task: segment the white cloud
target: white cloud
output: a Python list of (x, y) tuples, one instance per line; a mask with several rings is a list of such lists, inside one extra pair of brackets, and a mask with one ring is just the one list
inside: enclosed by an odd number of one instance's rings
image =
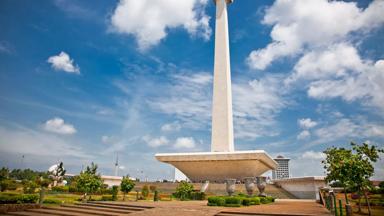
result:
[(377, 137), (377, 138), (384, 137), (384, 125), (375, 123), (368, 122), (363, 118), (357, 118), (351, 119), (347, 118), (335, 119), (335, 121), (324, 125), (321, 127), (313, 131), (313, 134), (317, 137), (310, 144), (309, 146), (320, 144), (328, 145), (333, 142), (338, 141), (348, 142), (354, 139), (365, 139)]
[(275, 119), (278, 114), (288, 103), (284, 96), (285, 92), (283, 88), (281, 88), (282, 77), (278, 76), (270, 75), (262, 78), (253, 80), (246, 83), (233, 83), (233, 107), (234, 111), (235, 133), (236, 138), (250, 139), (254, 139), (261, 136), (273, 136), (278, 134), (276, 127), (276, 121)]
[(73, 134), (77, 132), (77, 131), (73, 125), (65, 123), (63, 119), (58, 117), (55, 117), (55, 118), (48, 120), (44, 123), (43, 128), (44, 130), (55, 133), (62, 134)]
[(304, 140), (310, 138), (311, 135), (309, 131), (308, 130), (304, 130), (300, 132), (297, 137), (298, 140)]
[(207, 73), (196, 73), (192, 75), (176, 75), (172, 77), (174, 80), (172, 85), (166, 87), (162, 87), (167, 94), (163, 94), (158, 97), (148, 100), (148, 103), (153, 110), (167, 114), (176, 116), (183, 126), (183, 127), (196, 129), (206, 127), (210, 121), (211, 111), (211, 97), (212, 93), (211, 88), (211, 75)]
[(161, 130), (165, 132), (175, 131), (179, 131), (181, 129), (181, 125), (177, 122), (172, 122), (174, 123), (170, 123), (162, 125)]
[(287, 56), (294, 56), (310, 48), (326, 47), (332, 44), (347, 40), (351, 33), (359, 31), (364, 33), (383, 24), (384, 20), (382, 13), (384, 9), (384, 1), (374, 1), (364, 10), (357, 7), (357, 4), (352, 2), (319, 0), (306, 0), (308, 1), (295, 0), (291, 1), (277, 0), (271, 7), (267, 9), (263, 21), (264, 24), (273, 26), (271, 33), (272, 42), (262, 49), (252, 51), (247, 60), (250, 67), (254, 69), (264, 69), (270, 65), (276, 59)]
[(156, 148), (157, 147), (163, 146), (168, 144), (169, 142), (169, 141), (165, 136), (161, 136), (157, 138), (152, 138), (151, 136), (147, 135), (142, 138), (145, 142), (146, 142), (148, 146)]
[(47, 62), (52, 64), (50, 65), (56, 70), (61, 70), (70, 73), (80, 74), (80, 70), (79, 66), (75, 65), (74, 65), (73, 61), (68, 54), (63, 51), (58, 55), (49, 57), (47, 61)]
[(318, 123), (314, 121), (309, 118), (304, 118), (306, 119), (300, 119), (299, 118), (298, 123), (300, 127), (300, 128), (305, 129), (309, 129), (315, 127), (317, 124)]
[[(277, 75), (267, 75), (267, 76), (247, 82), (241, 82), (233, 83), (233, 102), (235, 134), (236, 138), (251, 140), (261, 136), (274, 136), (278, 134), (277, 123), (275, 119), (278, 114), (288, 103), (285, 97), (285, 91), (283, 87), (282, 89), (284, 77)], [(175, 84), (169, 88), (163, 87), (168, 94), (149, 100), (148, 102), (151, 108), (157, 111), (174, 116), (178, 119), (184, 128), (201, 129), (208, 129), (211, 121), (212, 77), (209, 73), (196, 73), (192, 75), (177, 75), (173, 76)]]
[(174, 147), (178, 149), (181, 148), (187, 148), (189, 149), (194, 148), (196, 147), (196, 143), (194, 139), (191, 137), (180, 137), (178, 138), (177, 138), (175, 142)]
[(363, 105), (371, 106), (372, 107), (376, 107), (384, 111), (384, 94), (381, 93), (384, 92), (384, 85), (381, 83), (384, 83), (384, 60), (380, 60), (373, 64), (368, 61), (364, 66), (364, 70), (360, 71), (352, 71), (348, 76), (344, 76), (338, 79), (322, 79), (311, 82), (309, 86), (308, 93), (309, 96), (318, 99), (326, 99), (335, 98), (339, 97), (348, 102), (359, 100), (364, 101)]
[(61, 157), (82, 158), (89, 158), (89, 154), (85, 154), (83, 150), (79, 145), (65, 140), (61, 137), (51, 134), (22, 127), (12, 128), (12, 129), (0, 127), (0, 152), (4, 153), (18, 154), (16, 155), (26, 154), (36, 156), (55, 157), (56, 159)]
[(208, 0), (158, 0), (154, 1), (150, 0), (120, 0), (111, 18), (112, 29), (119, 33), (124, 33), (133, 35), (136, 39), (140, 50), (145, 50), (157, 44), (167, 36), (167, 30), (173, 28), (182, 27), (188, 31), (188, 33), (194, 36), (200, 36), (206, 40), (208, 40), (211, 34), (211, 30), (209, 26), (210, 17), (206, 15), (204, 11)]
[(112, 144), (116, 143), (117, 139), (116, 137), (112, 136), (103, 135), (101, 138), (102, 143), (107, 144)]
[(322, 152), (308, 151), (307, 151), (303, 153), (301, 157), (302, 159), (317, 160), (321, 160), (325, 159), (326, 155)]

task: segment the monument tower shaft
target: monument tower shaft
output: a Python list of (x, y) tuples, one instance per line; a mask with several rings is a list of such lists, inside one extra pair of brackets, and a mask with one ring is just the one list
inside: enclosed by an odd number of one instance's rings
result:
[(211, 147), (211, 152), (234, 152), (233, 124), (231, 79), (230, 60), (228, 26), (227, 4), (231, 4), (232, 0), (214, 0), (216, 4), (215, 48), (214, 59), (214, 82), (213, 87), (212, 122)]

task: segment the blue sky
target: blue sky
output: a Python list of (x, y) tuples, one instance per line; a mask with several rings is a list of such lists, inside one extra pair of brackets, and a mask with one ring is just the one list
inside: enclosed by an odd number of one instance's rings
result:
[[(13, 168), (28, 167), (43, 170), (61, 159), (70, 173), (78, 173), (82, 166), (94, 161), (99, 165), (103, 174), (112, 174), (115, 156), (118, 151), (122, 174), (153, 179), (172, 178), (173, 170), (171, 166), (155, 161), (154, 154), (160, 152), (182, 152), (209, 151), (214, 39), (214, 4), (209, 0), (83, 1), (61, 0), (41, 2), (4, 0), (0, 4), (0, 165)], [(383, 1), (289, 1), (237, 0), (228, 7), (230, 35), (235, 141), (235, 148), (239, 150), (263, 149), (273, 156), (281, 154), (291, 158), (291, 171), (293, 176), (322, 175), (321, 161), (322, 151), (331, 146), (348, 146), (350, 141), (362, 142), (366, 141), (384, 147), (384, 30)], [(384, 178), (383, 160), (376, 164), (376, 178)]]

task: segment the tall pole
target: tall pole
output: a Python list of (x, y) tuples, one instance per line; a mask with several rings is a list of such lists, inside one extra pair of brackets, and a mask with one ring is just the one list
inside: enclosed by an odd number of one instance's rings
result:
[(229, 42), (228, 27), (227, 8), (227, 4), (232, 3), (232, 0), (214, 0), (216, 4), (216, 15), (215, 38), (214, 74), (213, 94), (212, 123), (211, 152), (230, 152), (234, 151), (233, 123), (231, 81), (230, 63)]

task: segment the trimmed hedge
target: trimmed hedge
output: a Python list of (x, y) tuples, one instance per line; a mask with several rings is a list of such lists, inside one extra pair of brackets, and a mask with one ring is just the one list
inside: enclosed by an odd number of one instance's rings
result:
[(271, 197), (247, 197), (239, 195), (230, 197), (220, 196), (213, 196), (208, 198), (208, 206), (217, 206), (236, 207), (245, 206), (256, 205), (265, 204), (269, 203), (274, 202), (275, 198)]
[(225, 204), (225, 199), (224, 197), (212, 196), (214, 197), (209, 197), (208, 200), (208, 205), (211, 206), (224, 206)]
[(62, 201), (57, 199), (44, 199), (43, 203), (46, 204), (62, 204)]
[(51, 191), (56, 192), (66, 193), (69, 192), (69, 186), (55, 186), (51, 188)]
[(115, 201), (115, 197), (114, 199), (113, 195), (103, 195), (101, 199), (101, 201)]
[(1, 194), (0, 195), (0, 204), (12, 204), (31, 203), (35, 203), (38, 201), (39, 197), (37, 194), (15, 194), (7, 193), (3, 193)]

